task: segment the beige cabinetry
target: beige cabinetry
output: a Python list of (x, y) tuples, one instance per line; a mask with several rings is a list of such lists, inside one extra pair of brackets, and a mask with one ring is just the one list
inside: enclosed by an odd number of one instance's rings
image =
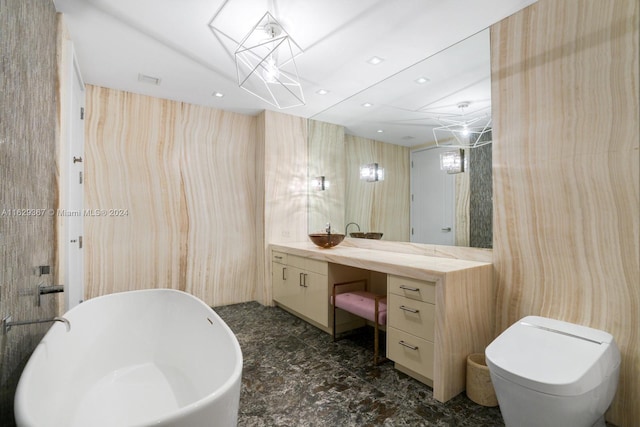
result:
[[(332, 250), (317, 249), (309, 244), (279, 244), (272, 251), (272, 275), (273, 299), (278, 305), (329, 333), (333, 330), (330, 297), (333, 284), (366, 279), (373, 292), (387, 295), (387, 357), (393, 361), (397, 369), (433, 387), (433, 397), (443, 403), (465, 390), (466, 382), (466, 359), (469, 354), (483, 352), (493, 338), (494, 314), (493, 266), (488, 262), (400, 253), (362, 248), (348, 248)], [(338, 331), (350, 329), (363, 321), (339, 312), (336, 319)]]
[(447, 401), (464, 390), (466, 377), (466, 358), (468, 354), (484, 351), (492, 336), (492, 274), (490, 266), (481, 266), (474, 268), (448, 272), (430, 282), (388, 274), (388, 314), (387, 357), (394, 361), (396, 368), (433, 387), (434, 398), (440, 401)]
[(419, 378), (431, 385), (434, 372), (435, 302), (435, 283), (388, 275), (388, 291), (387, 310), (388, 314), (387, 339), (387, 356), (398, 365), (403, 366), (424, 378)]
[(272, 255), (272, 274), (273, 298), (275, 302), (297, 315), (327, 328), (329, 327), (329, 297), (327, 289), (327, 281), (328, 267), (326, 262), (274, 251)]

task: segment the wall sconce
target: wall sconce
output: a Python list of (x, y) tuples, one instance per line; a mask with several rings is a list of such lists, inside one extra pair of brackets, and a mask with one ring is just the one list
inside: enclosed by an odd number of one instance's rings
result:
[(311, 186), (313, 190), (319, 191), (323, 191), (328, 189), (330, 185), (329, 181), (327, 180), (326, 180), (325, 176), (319, 176), (312, 180)]
[(373, 163), (369, 164), (360, 166), (360, 179), (369, 182), (384, 181), (384, 168), (379, 167), (378, 163)]
[(464, 166), (465, 160), (464, 152), (463, 148), (458, 150), (444, 152), (440, 154), (440, 169), (445, 171), (449, 174), (455, 174), (460, 173), (466, 171)]

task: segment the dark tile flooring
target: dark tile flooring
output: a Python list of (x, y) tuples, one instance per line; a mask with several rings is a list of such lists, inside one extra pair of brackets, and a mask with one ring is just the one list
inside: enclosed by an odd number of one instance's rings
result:
[(372, 366), (373, 350), (373, 331), (368, 327), (333, 344), (331, 336), (279, 308), (263, 306), (257, 303), (245, 303), (214, 308), (236, 335), (243, 352), (244, 362), (238, 426), (245, 426), (504, 426), (499, 409), (480, 406), (469, 400), (464, 393), (443, 404), (433, 399), (431, 388), (394, 369), (392, 362), (386, 362), (376, 367)]

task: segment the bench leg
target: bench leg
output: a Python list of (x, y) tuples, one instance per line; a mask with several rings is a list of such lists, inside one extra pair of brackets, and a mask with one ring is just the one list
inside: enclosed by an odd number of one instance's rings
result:
[(333, 342), (337, 341), (336, 340), (336, 285), (334, 284), (332, 292), (332, 296), (333, 316), (332, 332), (333, 334)]
[(388, 358), (379, 356), (379, 325), (378, 321), (379, 317), (379, 300), (380, 299), (376, 298), (375, 303), (374, 316), (375, 314), (374, 331), (374, 365), (378, 365), (383, 362)]

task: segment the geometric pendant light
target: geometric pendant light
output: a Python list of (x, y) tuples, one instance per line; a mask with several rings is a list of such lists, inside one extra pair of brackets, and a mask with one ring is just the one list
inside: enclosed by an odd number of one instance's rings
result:
[(264, 101), (280, 109), (304, 105), (305, 101), (295, 61), (295, 57), (303, 52), (299, 45), (294, 41), (271, 14), (267, 12), (258, 22), (239, 44), (235, 52), (236, 69), (239, 86)]
[(460, 117), (464, 120), (454, 120), (447, 118), (437, 117), (442, 126), (433, 128), (433, 134), (437, 146), (444, 147), (460, 148), (464, 149), (475, 148), (491, 143), (492, 139), (491, 118), (481, 117), (471, 118), (467, 119), (464, 115), (464, 108), (469, 106), (469, 102), (464, 102), (457, 105), (463, 111)]

